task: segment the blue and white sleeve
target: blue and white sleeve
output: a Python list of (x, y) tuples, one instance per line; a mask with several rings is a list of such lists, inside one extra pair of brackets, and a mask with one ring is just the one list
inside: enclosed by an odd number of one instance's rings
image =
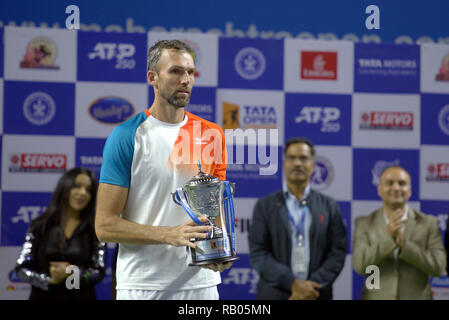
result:
[(119, 126), (112, 131), (105, 144), (103, 151), (103, 160), (100, 175), (100, 183), (116, 185), (128, 188), (130, 187), (131, 171), (134, 149), (134, 131), (129, 129), (129, 127)]

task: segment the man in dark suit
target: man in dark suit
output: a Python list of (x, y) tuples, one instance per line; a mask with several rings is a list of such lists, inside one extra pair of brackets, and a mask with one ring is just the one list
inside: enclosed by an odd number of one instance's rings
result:
[(253, 211), (253, 217), (249, 235), (250, 258), (251, 266), (259, 272), (258, 298), (271, 300), (278, 299), (302, 300), (307, 299), (332, 299), (332, 285), (343, 268), (346, 255), (346, 231), (343, 223), (338, 204), (333, 200), (310, 188), (310, 178), (313, 172), (315, 164), (315, 150), (313, 145), (309, 140), (302, 138), (295, 138), (288, 141), (284, 149), (283, 167), (285, 179), (283, 189), (258, 200)]

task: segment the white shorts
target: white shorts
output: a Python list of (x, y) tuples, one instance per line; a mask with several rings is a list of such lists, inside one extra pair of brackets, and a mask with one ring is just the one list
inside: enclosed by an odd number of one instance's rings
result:
[(116, 300), (218, 300), (219, 296), (217, 286), (189, 290), (171, 291), (165, 291), (130, 289), (116, 289)]

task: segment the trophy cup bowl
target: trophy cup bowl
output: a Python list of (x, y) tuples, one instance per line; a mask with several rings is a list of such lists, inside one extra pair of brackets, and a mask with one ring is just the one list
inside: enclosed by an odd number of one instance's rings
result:
[(201, 165), (199, 162), (198, 167), (198, 174), (191, 179), (182, 187), (177, 189), (172, 195), (174, 202), (183, 207), (192, 220), (199, 225), (205, 225), (197, 218), (205, 215), (208, 219), (208, 224), (212, 226), (212, 231), (206, 239), (189, 239), (198, 246), (195, 248), (190, 248), (191, 260), (190, 266), (196, 266), (233, 261), (238, 259), (235, 254), (235, 244), (233, 194), (236, 186), (232, 183), (227, 181), (221, 181), (216, 177), (206, 174), (201, 171)]

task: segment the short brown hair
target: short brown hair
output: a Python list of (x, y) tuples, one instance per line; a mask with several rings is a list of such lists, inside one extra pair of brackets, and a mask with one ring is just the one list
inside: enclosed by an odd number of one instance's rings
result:
[(192, 55), (192, 58), (195, 59), (195, 55), (194, 51), (191, 46), (179, 40), (160, 40), (153, 45), (148, 51), (147, 66), (147, 71), (152, 70), (157, 71), (157, 67), (163, 50), (166, 49), (174, 50), (182, 52), (187, 52)]

